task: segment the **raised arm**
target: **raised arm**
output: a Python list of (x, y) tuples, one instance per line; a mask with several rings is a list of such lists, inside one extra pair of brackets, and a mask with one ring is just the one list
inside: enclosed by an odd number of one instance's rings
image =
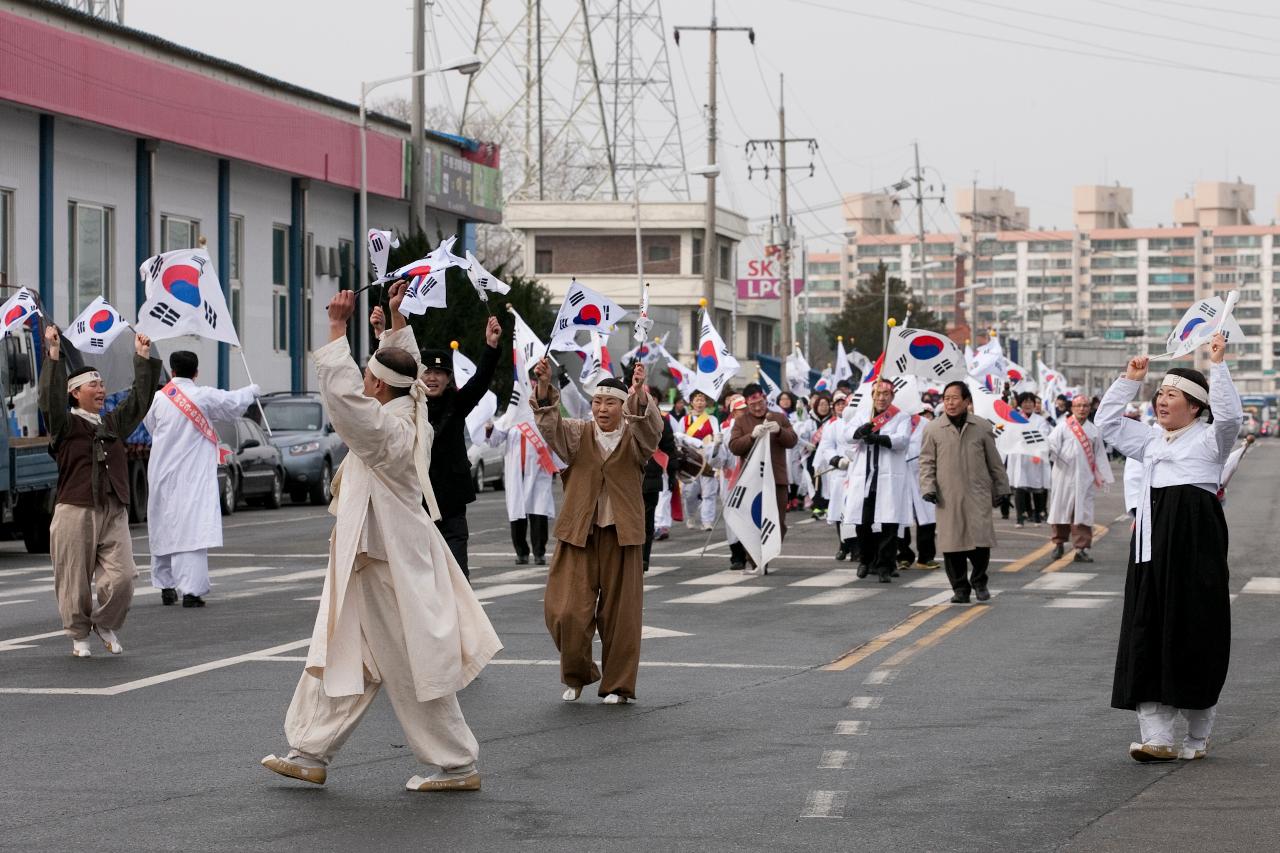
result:
[(48, 323), (45, 328), (45, 357), (42, 364), (39, 380), (38, 397), (39, 408), (45, 415), (50, 435), (55, 443), (60, 438), (68, 423), (69, 396), (66, 388), (67, 382), (67, 372), (65, 362), (61, 359), (60, 346), (61, 340), (58, 328), (53, 323)]
[(554, 452), (567, 464), (571, 464), (576, 456), (583, 431), (590, 425), (590, 421), (565, 419), (560, 412), (559, 395), (550, 382), (550, 365), (544, 357), (534, 368), (537, 379), (534, 389), (533, 411), (537, 428)]
[(1117, 379), (1104, 394), (1094, 420), (1104, 441), (1127, 457), (1141, 460), (1146, 446), (1153, 436), (1150, 429), (1131, 419), (1124, 417), (1125, 406), (1138, 394), (1147, 373), (1149, 359), (1144, 356), (1135, 356), (1128, 364), (1125, 376)]
[(1226, 342), (1215, 336), (1211, 344), (1211, 365), (1209, 379), (1209, 400), (1214, 422), (1205, 434), (1214, 444), (1220, 461), (1225, 462), (1231, 453), (1243, 421), (1243, 410), (1240, 398), (1231, 378), (1229, 369), (1224, 359)]
[(471, 412), (490, 387), (499, 361), (499, 352), (498, 345), (501, 333), (501, 327), (496, 318), (489, 316), (486, 326), (486, 347), (477, 366), (477, 372), (468, 383), (458, 391), (455, 401), (455, 412), (464, 417)]
[(650, 398), (645, 383), (645, 371), (643, 365), (636, 365), (632, 378), (632, 388), (623, 408), (623, 419), (642, 458), (647, 460), (658, 446), (662, 431), (662, 415), (657, 403)]
[(150, 340), (145, 335), (135, 334), (134, 381), (129, 393), (109, 415), (115, 430), (121, 439), (126, 438), (141, 424), (151, 406), (158, 383), (162, 365), (159, 359), (150, 357)]
[(199, 405), (209, 419), (219, 421), (239, 417), (254, 401), (260, 394), (260, 389), (255, 383), (235, 390), (225, 390), (210, 388), (203, 389)]

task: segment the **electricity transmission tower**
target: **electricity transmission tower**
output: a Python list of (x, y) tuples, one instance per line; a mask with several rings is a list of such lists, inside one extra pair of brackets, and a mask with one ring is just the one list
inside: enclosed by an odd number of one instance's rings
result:
[(100, 19), (112, 21), (118, 24), (124, 24), (124, 0), (58, 0), (64, 5), (81, 12)]

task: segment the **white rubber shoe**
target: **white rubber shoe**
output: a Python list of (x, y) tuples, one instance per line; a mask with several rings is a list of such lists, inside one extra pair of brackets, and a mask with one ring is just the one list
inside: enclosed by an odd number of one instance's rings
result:
[(73, 639), (72, 655), (76, 657), (87, 658), (91, 657), (91, 650), (89, 642), (87, 638), (83, 639)]
[(109, 652), (114, 655), (118, 655), (123, 652), (123, 648), (114, 632), (107, 629), (95, 628), (95, 632), (100, 638)]
[(564, 690), (561, 697), (563, 701), (570, 702), (575, 701), (581, 696), (581, 688), (573, 688), (571, 687)]
[(611, 705), (620, 704), (626, 704), (630, 701), (628, 698), (615, 694), (609, 694), (603, 698), (602, 703)]

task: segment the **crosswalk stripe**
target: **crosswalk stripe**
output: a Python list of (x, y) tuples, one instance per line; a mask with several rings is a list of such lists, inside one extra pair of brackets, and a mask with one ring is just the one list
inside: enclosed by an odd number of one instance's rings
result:
[(828, 590), (813, 596), (792, 602), (791, 603), (797, 605), (805, 605), (828, 606), (845, 604), (871, 597), (880, 593), (883, 590), (877, 589), (859, 588), (861, 589), (838, 589)]
[(907, 583), (905, 587), (912, 588), (927, 588), (950, 589), (951, 587), (949, 579), (945, 572), (937, 572), (935, 571), (921, 578)]
[(807, 795), (805, 805), (801, 814), (801, 818), (816, 818), (843, 819), (848, 797), (848, 791), (810, 791)]
[(327, 568), (306, 570), (263, 578), (255, 578), (250, 580), (251, 583), (277, 583), (282, 584), (305, 580), (324, 578), (328, 572)]
[(723, 586), (691, 595), (669, 600), (667, 603), (696, 604), (716, 604), (748, 597), (768, 590), (770, 587), (757, 586), (751, 587)]
[(1242, 589), (1240, 593), (1259, 594), (1280, 594), (1280, 577), (1272, 577), (1260, 576), (1251, 578)]
[(725, 570), (720, 572), (693, 578), (681, 582), (682, 584), (689, 585), (722, 586), (740, 583), (753, 577), (741, 571)]
[(544, 588), (544, 584), (510, 583), (484, 587), (475, 590), (476, 598), (481, 601), (486, 601), (497, 598), (533, 590), (540, 590)]
[(857, 578), (856, 569), (835, 569), (817, 575), (793, 582), (788, 586), (797, 587), (838, 587), (854, 582)]
[(1102, 607), (1114, 600), (1109, 598), (1055, 598), (1046, 603), (1044, 606), (1052, 608), (1071, 609), (1090, 609)]
[(518, 569), (501, 572), (493, 575), (480, 575), (474, 572), (472, 578), (473, 583), (504, 583), (524, 580), (547, 575), (548, 567), (529, 567), (531, 568)]
[[(949, 604), (953, 593), (948, 587), (948, 590), (943, 591), (924, 599), (912, 603), (911, 607), (931, 607), (939, 605)], [(1002, 590), (989, 590), (993, 598), (1001, 594)]]
[(849, 769), (851, 765), (856, 758), (856, 753), (846, 750), (824, 750), (817, 769), (821, 770), (828, 769), (842, 770)]
[(1081, 572), (1058, 572), (1051, 574), (1043, 574), (1025, 585), (1021, 589), (1035, 591), (1051, 591), (1055, 592), (1072, 590), (1097, 577), (1097, 573)]

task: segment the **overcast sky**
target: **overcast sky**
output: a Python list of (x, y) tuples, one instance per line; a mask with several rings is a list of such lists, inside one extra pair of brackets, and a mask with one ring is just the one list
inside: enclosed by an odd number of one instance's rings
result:
[[(720, 24), (754, 26), (758, 37), (753, 49), (741, 35), (720, 36), (722, 201), (758, 221), (776, 209), (777, 181), (748, 180), (742, 146), (747, 137), (776, 135), (777, 73), (785, 72), (789, 134), (818, 138), (822, 153), (815, 176), (792, 174), (792, 208), (828, 206), (844, 193), (883, 187), (910, 169), (912, 141), (953, 204), (955, 189), (972, 181), (1013, 189), (1036, 227), (1071, 227), (1071, 189), (1075, 184), (1117, 181), (1134, 189), (1136, 225), (1170, 224), (1173, 201), (1199, 180), (1243, 179), (1258, 186), (1255, 222), (1274, 220), (1280, 183), (1274, 168), (1280, 116), (1280, 5), (1268, 0), (1225, 0), (1229, 12), (1206, 0), (719, 0)], [(355, 102), (361, 82), (411, 70), (411, 10), (405, 0), (338, 3), (309, 0), (222, 0), (216, 3), (128, 0), (126, 24), (297, 84)], [(670, 54), (689, 168), (705, 163), (706, 34), (690, 32)], [(470, 53), (472, 44), (458, 35), (460, 21), (473, 20), (478, 0), (437, 0), (436, 23), (443, 56)], [(798, 230), (832, 246), (844, 225), (837, 206), (798, 216)], [(707, 23), (710, 0), (667, 0), (665, 25)], [(955, 231), (957, 216), (938, 203), (928, 203), (927, 228)], [(450, 85), (455, 104), (461, 104), (462, 85), (457, 77)], [(428, 87), (428, 100), (444, 100), (439, 82)], [(807, 165), (810, 156), (797, 147), (791, 160)], [(549, 11), (568, 0), (543, 0)]]

